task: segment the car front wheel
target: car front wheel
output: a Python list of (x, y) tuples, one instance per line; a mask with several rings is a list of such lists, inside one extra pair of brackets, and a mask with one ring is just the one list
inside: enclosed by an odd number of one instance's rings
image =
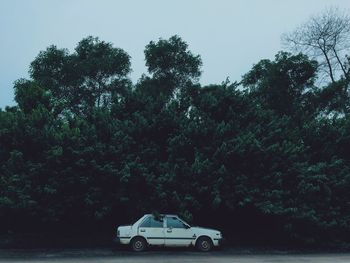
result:
[(144, 238), (140, 237), (136, 237), (132, 239), (131, 244), (131, 249), (136, 252), (141, 252), (145, 250), (147, 246), (147, 243)]
[(213, 245), (213, 244), (210, 238), (206, 237), (201, 237), (197, 240), (196, 245), (196, 247), (199, 251), (206, 252), (210, 251), (212, 249)]

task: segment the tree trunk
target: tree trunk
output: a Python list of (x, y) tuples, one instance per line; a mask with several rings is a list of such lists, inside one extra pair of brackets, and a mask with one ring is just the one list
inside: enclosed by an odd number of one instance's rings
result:
[(334, 47), (333, 50), (333, 51), (336, 58), (339, 64), (340, 65), (343, 72), (344, 76), (346, 80), (349, 80), (348, 72), (346, 70), (337, 53)]
[[(332, 83), (336, 82), (335, 81), (334, 77), (333, 72), (332, 66), (328, 56), (327, 53), (325, 46), (323, 48), (319, 42), (320, 51), (321, 50), (325, 57), (327, 65), (329, 69), (329, 73)], [(323, 45), (325, 45), (325, 41), (323, 41)]]

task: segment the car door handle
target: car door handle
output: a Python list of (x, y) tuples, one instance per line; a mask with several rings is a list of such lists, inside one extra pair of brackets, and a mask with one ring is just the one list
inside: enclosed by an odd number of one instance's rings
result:
[(145, 232), (145, 229), (141, 229), (140, 232)]
[(173, 231), (170, 229), (168, 229), (167, 232), (170, 233)]

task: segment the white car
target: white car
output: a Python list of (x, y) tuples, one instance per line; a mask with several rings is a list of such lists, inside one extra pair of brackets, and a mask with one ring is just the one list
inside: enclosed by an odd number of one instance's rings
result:
[(214, 247), (216, 247), (220, 245), (222, 241), (222, 236), (221, 232), (217, 230), (199, 227), (192, 227), (176, 215), (161, 215), (156, 217), (151, 214), (146, 214), (138, 220), (133, 225), (121, 226), (117, 227), (117, 236), (116, 240), (119, 244), (130, 245), (133, 251), (139, 252), (145, 250), (149, 245), (154, 246), (163, 246), (170, 247), (181, 246), (185, 247), (190, 246), (194, 246), (199, 250), (204, 252), (209, 251)]

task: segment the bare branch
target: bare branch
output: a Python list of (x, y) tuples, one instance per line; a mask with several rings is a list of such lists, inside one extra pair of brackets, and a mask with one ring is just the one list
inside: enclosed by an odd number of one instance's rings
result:
[(350, 16), (345, 12), (333, 7), (327, 9), (322, 13), (311, 17), (307, 22), (296, 28), (296, 30), (282, 36), (282, 44), (293, 52), (303, 52), (319, 62), (320, 68), (323, 68), (327, 70), (320, 70), (320, 72), (326, 71), (332, 82), (333, 82), (342, 75), (348, 79), (348, 70), (345, 66), (346, 59), (346, 55), (350, 50)]

